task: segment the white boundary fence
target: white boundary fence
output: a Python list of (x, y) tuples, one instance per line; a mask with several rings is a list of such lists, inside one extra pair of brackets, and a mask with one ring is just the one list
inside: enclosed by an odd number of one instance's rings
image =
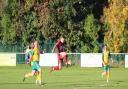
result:
[[(80, 56), (79, 59), (81, 68), (82, 67), (102, 67), (102, 53), (67, 53), (68, 55), (78, 55)], [(24, 55), (24, 53), (0, 53), (0, 66), (16, 66), (17, 60), (17, 55), (22, 55), (20, 54)], [(58, 59), (57, 53), (43, 53), (45, 54), (41, 54), (40, 57), (40, 65), (43, 66), (57, 66), (58, 62), (57, 58)], [(122, 55), (126, 56), (124, 57), (125, 65), (124, 63), (125, 68), (128, 68), (128, 53), (112, 53), (110, 54), (118, 55)], [(75, 57), (75, 56), (74, 57), (73, 59), (72, 57), (73, 62), (75, 59)]]
[(128, 68), (128, 54), (126, 54), (125, 57), (125, 68)]
[(81, 67), (102, 67), (102, 54), (101, 53), (93, 54), (88, 53), (90, 54), (88, 54), (86, 53), (82, 53), (81, 56)]
[(14, 53), (0, 53), (0, 66), (16, 66), (16, 54)]

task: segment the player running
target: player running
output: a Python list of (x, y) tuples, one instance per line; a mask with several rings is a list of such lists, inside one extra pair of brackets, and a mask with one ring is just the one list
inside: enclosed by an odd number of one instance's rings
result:
[(102, 73), (102, 77), (105, 76), (106, 76), (107, 80), (107, 84), (109, 82), (110, 70), (109, 62), (110, 56), (109, 47), (108, 49), (107, 45), (104, 46), (103, 57), (103, 64), (104, 72)]
[(24, 82), (26, 78), (34, 76), (35, 73), (37, 73), (37, 75), (36, 84), (40, 84), (41, 86), (42, 82), (42, 73), (41, 68), (39, 64), (39, 59), (40, 55), (39, 51), (38, 42), (36, 41), (35, 40), (34, 45), (32, 43), (31, 47), (32, 47), (30, 55), (31, 54), (30, 56), (29, 63), (31, 62), (32, 70), (32, 72), (25, 74), (24, 78), (23, 79)]
[(68, 66), (67, 61), (67, 54), (68, 53), (64, 52), (64, 38), (65, 37), (61, 36), (57, 43), (54, 45), (52, 52), (54, 52), (55, 48), (59, 49), (58, 50), (58, 66), (54, 67), (53, 67), (51, 71), (54, 70), (60, 70), (62, 66), (61, 62), (62, 63), (63, 60), (66, 66)]

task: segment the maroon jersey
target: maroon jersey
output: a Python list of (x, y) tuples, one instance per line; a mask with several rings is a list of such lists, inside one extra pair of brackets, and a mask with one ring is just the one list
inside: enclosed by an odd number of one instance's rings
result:
[(58, 52), (61, 53), (59, 52), (63, 52), (64, 48), (64, 44), (60, 41), (59, 40), (56, 44), (57, 49), (58, 47)]

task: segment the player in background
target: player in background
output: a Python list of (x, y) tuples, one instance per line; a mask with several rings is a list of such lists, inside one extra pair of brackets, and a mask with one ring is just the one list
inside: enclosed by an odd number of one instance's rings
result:
[(53, 66), (51, 71), (54, 70), (60, 70), (62, 67), (62, 61), (64, 61), (65, 65), (68, 66), (67, 62), (68, 62), (67, 58), (67, 54), (68, 53), (64, 52), (64, 37), (62, 35), (60, 38), (54, 46), (52, 52), (53, 53), (56, 47), (58, 50), (58, 66), (54, 67)]
[(31, 48), (31, 46), (27, 46), (27, 49), (25, 51), (25, 61), (28, 62), (29, 60)]
[(32, 68), (32, 72), (25, 74), (23, 80), (23, 82), (26, 78), (31, 77), (35, 75), (35, 73), (37, 73), (36, 84), (40, 84), (41, 86), (42, 82), (42, 72), (41, 68), (39, 64), (39, 59), (40, 55), (38, 43), (39, 42), (35, 41), (33, 46), (33, 44), (30, 46), (34, 49), (31, 49), (31, 54), (30, 52), (31, 56), (30, 54), (29, 64), (31, 61), (32, 65), (31, 63)]
[(104, 72), (102, 73), (102, 77), (106, 76), (106, 80), (108, 84), (109, 81), (110, 71), (109, 58), (110, 60), (110, 52), (108, 47), (106, 46), (108, 45), (105, 45), (103, 51), (104, 49), (103, 54), (103, 64)]

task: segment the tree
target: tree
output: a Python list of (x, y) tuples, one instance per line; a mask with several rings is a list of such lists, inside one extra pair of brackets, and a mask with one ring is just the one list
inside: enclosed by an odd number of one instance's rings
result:
[(104, 19), (105, 23), (107, 23), (109, 27), (109, 28), (105, 34), (104, 41), (110, 48), (112, 52), (127, 52), (128, 48), (127, 49), (128, 41), (128, 29), (127, 25), (128, 19), (128, 4), (126, 4), (127, 2), (127, 0), (110, 0), (109, 2), (109, 6), (104, 9)]
[(7, 1), (3, 0), (0, 0), (0, 16), (1, 16), (4, 6), (5, 8), (5, 2)]
[(2, 15), (1, 16), (1, 26), (2, 32), (1, 30), (2, 36), (2, 41), (4, 44), (7, 43), (11, 43), (11, 44), (16, 42), (15, 38), (16, 40), (16, 18), (14, 17), (17, 17), (17, 10), (16, 12), (17, 5), (16, 0), (9, 0), (3, 11)]
[(100, 46), (98, 40), (99, 36), (98, 32), (100, 31), (100, 25), (98, 25), (98, 24), (95, 20), (93, 15), (88, 15), (86, 21), (85, 19), (84, 30), (84, 39), (82, 40), (86, 40), (85, 41), (84, 45), (85, 44), (81, 49), (82, 52), (99, 52), (100, 50)]
[(80, 37), (82, 32), (81, 25), (81, 23), (74, 23), (74, 18), (76, 14), (76, 11), (74, 7), (74, 4), (80, 0), (69, 0), (71, 1), (67, 0), (63, 1), (64, 0), (54, 0), (50, 5), (51, 8), (50, 8), (52, 12), (51, 16), (52, 16), (55, 26), (57, 26), (57, 30), (54, 29), (55, 34), (56, 33), (54, 37), (57, 37), (54, 39), (59, 39), (57, 38), (61, 35), (64, 35), (65, 37), (67, 48), (68, 51), (74, 52), (78, 52), (78, 49), (80, 53), (81, 41)]
[[(84, 52), (99, 52), (99, 42), (102, 42), (103, 38), (100, 38), (102, 34), (101, 35), (102, 31), (99, 23), (99, 19), (102, 14), (102, 10), (107, 1), (105, 0), (100, 1), (100, 0), (49, 0), (6, 0), (7, 3), (4, 5), (2, 12), (0, 28), (0, 39), (3, 43), (8, 44), (16, 44), (20, 42), (24, 45), (28, 45), (31, 41), (37, 39), (40, 43), (44, 44), (44, 41), (51, 42), (57, 41), (60, 36), (63, 35), (65, 36), (66, 43), (67, 49), (65, 50), (72, 52), (81, 52), (81, 50)], [(92, 34), (97, 37), (91, 37)], [(86, 49), (87, 46), (88, 51), (81, 49)], [(90, 30), (92, 32), (87, 32)], [(89, 15), (92, 14), (94, 15)], [(84, 46), (85, 48), (82, 47)]]

